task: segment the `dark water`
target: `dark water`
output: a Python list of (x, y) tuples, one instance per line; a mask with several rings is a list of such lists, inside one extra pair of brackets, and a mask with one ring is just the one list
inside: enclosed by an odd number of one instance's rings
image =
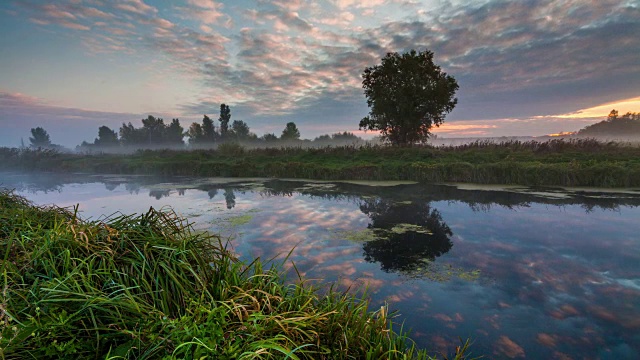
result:
[(466, 190), (444, 185), (369, 186), (341, 183), (321, 183), (249, 179), (160, 179), (147, 177), (61, 176), (28, 175), (0, 173), (0, 186), (11, 187), (38, 204), (79, 205), (86, 219), (116, 212), (130, 213), (168, 206), (197, 223), (197, 227), (231, 236), (234, 250), (244, 259), (282, 257), (295, 247), (289, 259), (306, 278), (337, 282), (341, 287), (367, 285), (373, 308), (386, 302), (399, 313), (395, 320), (411, 330), (419, 345), (445, 353), (460, 343), (458, 337), (474, 339), (473, 354), (489, 358), (576, 359), (640, 359), (640, 192), (610, 193), (546, 189)]

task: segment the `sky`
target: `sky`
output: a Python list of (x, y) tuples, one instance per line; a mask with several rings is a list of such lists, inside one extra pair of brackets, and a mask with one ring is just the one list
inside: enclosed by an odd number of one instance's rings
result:
[(271, 131), (279, 136), (288, 121), (295, 121), (304, 139), (347, 130), (368, 138), (377, 134), (358, 130), (359, 119), (369, 114), (360, 78), (364, 68), (378, 64), (387, 52), (403, 52), (413, 49), (434, 51), (434, 61), (459, 82), (458, 105), (434, 133), (446, 137), (541, 135), (576, 130), (605, 118), (610, 110), (640, 112), (640, 0), (525, 0), (515, 1), (493, 0), (337, 0), (315, 1), (291, 0), (0, 0), (0, 145), (17, 146), (28, 141), (29, 129), (40, 125), (49, 132), (52, 142), (73, 148), (84, 140), (91, 142), (102, 124), (117, 130), (125, 121), (141, 127), (141, 119), (151, 114), (169, 121), (178, 117), (185, 128), (206, 114), (217, 120), (221, 102), (231, 106), (232, 120), (244, 120), (258, 136)]

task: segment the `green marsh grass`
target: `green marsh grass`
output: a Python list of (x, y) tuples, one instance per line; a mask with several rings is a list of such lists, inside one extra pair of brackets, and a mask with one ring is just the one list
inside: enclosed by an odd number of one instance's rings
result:
[(60, 154), (49, 151), (8, 149), (0, 148), (0, 169), (11, 170), (102, 173), (107, 174), (138, 174), (180, 176), (227, 177), (265, 177), (328, 180), (408, 180), (422, 182), (460, 182), (490, 184), (512, 184), (534, 186), (640, 187), (640, 146), (587, 139), (555, 139), (546, 142), (532, 141), (511, 141), (501, 142), (479, 141), (464, 145), (436, 147), (430, 146), (401, 147), (381, 146), (350, 146), (315, 148), (288, 147), (280, 148), (243, 148), (237, 144), (225, 144), (214, 150), (141, 150), (131, 154)]
[[(84, 221), (77, 216), (77, 209), (35, 206), (11, 191), (1, 190), (0, 195), (1, 290), (0, 305), (0, 359), (35, 359), (58, 358), (99, 359), (430, 359), (426, 351), (417, 349), (402, 327), (392, 323), (386, 307), (371, 312), (365, 298), (331, 289), (322, 292), (302, 279), (294, 283), (286, 283), (278, 267), (263, 263), (258, 259), (249, 264), (238, 261), (227, 249), (219, 237), (193, 231), (190, 225), (170, 211), (151, 210), (142, 215), (116, 215), (101, 221)], [(455, 350), (454, 359), (464, 359), (469, 346), (468, 340)]]

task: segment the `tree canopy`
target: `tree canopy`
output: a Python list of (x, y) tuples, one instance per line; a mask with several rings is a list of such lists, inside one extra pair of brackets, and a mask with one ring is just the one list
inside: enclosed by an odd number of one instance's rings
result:
[(180, 124), (179, 119), (173, 119), (170, 125), (167, 126), (162, 118), (157, 118), (149, 114), (148, 118), (142, 119), (143, 128), (135, 128), (131, 123), (125, 124), (123, 123), (119, 131), (121, 143), (126, 146), (143, 146), (141, 147), (164, 145), (183, 145), (183, 136), (184, 130)]
[(298, 140), (300, 137), (300, 133), (295, 123), (294, 122), (291, 122), (287, 123), (281, 135), (281, 139), (284, 140)]
[(113, 130), (106, 126), (100, 126), (98, 132), (98, 137), (94, 141), (95, 146), (118, 146), (119, 142), (117, 133)]
[(444, 121), (446, 114), (452, 111), (457, 103), (455, 94), (459, 87), (455, 79), (441, 70), (433, 61), (433, 52), (427, 50), (419, 52), (412, 50), (405, 54), (389, 53), (382, 59), (382, 64), (366, 68), (362, 74), (364, 91), (370, 111), (369, 115), (361, 120), (359, 125), (360, 129), (379, 131), (384, 139), (396, 145), (409, 145), (419, 142), (424, 142), (429, 138), (431, 127), (441, 125)]
[(50, 147), (52, 144), (49, 135), (46, 130), (41, 127), (37, 127), (35, 128), (31, 128), (31, 132), (32, 136), (29, 138), (31, 147)]
[(614, 109), (609, 114), (606, 120), (590, 125), (582, 129), (578, 133), (579, 136), (606, 136), (629, 137), (637, 137), (640, 133), (640, 112), (628, 112), (625, 114), (620, 116), (618, 111)]

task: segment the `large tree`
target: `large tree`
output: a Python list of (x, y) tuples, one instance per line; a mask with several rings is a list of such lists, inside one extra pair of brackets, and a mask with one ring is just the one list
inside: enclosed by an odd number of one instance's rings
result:
[(46, 130), (41, 127), (31, 128), (32, 137), (29, 138), (31, 146), (35, 148), (40, 147), (48, 147), (52, 146), (49, 135)]
[(454, 96), (459, 87), (455, 79), (442, 71), (440, 67), (433, 62), (433, 52), (426, 50), (421, 52), (411, 51), (403, 54), (389, 53), (382, 59), (382, 64), (366, 68), (362, 74), (364, 91), (370, 111), (369, 115), (361, 120), (359, 125), (361, 129), (380, 131), (383, 138), (395, 145), (409, 145), (419, 142), (425, 142), (430, 134), (430, 130), (434, 125), (438, 126), (444, 122), (445, 115), (452, 111), (458, 101)]

